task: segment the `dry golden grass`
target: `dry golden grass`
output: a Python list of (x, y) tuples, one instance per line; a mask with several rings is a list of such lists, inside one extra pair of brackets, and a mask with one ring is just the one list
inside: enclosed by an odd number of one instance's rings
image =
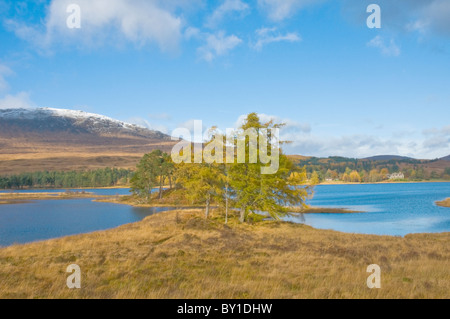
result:
[(445, 199), (446, 200), (436, 202), (437, 205), (444, 207), (450, 207), (450, 198), (449, 198)]
[[(255, 224), (238, 224), (236, 216), (231, 217), (229, 226), (224, 226), (222, 216), (215, 212), (210, 220), (204, 220), (202, 211), (191, 210), (167, 212), (151, 216), (140, 222), (123, 226), (112, 230), (0, 249), (0, 298), (450, 298), (450, 233), (409, 235), (404, 238), (396, 237), (346, 234), (333, 231), (319, 230), (303, 225), (269, 221)], [(67, 266), (74, 263), (82, 269), (82, 290), (72, 290), (66, 289)], [(374, 263), (380, 265), (382, 270), (382, 288), (372, 290), (366, 287), (367, 266)]]

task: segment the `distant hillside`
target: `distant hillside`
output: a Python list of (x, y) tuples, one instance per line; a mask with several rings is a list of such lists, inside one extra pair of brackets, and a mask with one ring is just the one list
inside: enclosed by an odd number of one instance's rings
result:
[(400, 160), (409, 160), (414, 158), (394, 155), (377, 155), (379, 156), (367, 157), (369, 158), (364, 158), (365, 160), (380, 161)]
[(43, 108), (39, 109), (12, 109), (0, 110), (0, 174), (7, 174), (33, 171), (38, 170), (81, 170), (103, 168), (108, 166), (122, 168), (134, 168), (137, 162), (142, 155), (155, 149), (170, 150), (174, 144), (169, 136), (159, 132), (135, 125), (126, 123), (101, 115), (77, 111), (58, 109)]
[(450, 155), (442, 158), (440, 159), (443, 160), (450, 161)]
[(411, 158), (398, 156), (385, 156), (376, 156), (362, 159), (339, 157), (332, 157), (324, 158), (300, 156), (289, 156), (298, 166), (305, 167), (308, 173), (317, 172), (321, 180), (338, 179), (342, 179), (344, 172), (348, 174), (352, 171), (356, 171), (363, 177), (367, 177), (371, 171), (382, 173), (386, 176), (381, 176), (385, 179), (388, 174), (403, 172), (405, 179), (414, 180), (434, 180), (441, 179), (450, 180), (450, 161), (447, 157), (443, 159), (431, 160), (419, 160)]

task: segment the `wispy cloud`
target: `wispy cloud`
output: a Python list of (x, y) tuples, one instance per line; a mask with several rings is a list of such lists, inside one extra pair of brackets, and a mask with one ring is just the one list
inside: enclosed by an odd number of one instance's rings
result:
[(140, 117), (132, 117), (126, 120), (127, 124), (128, 123), (134, 124), (151, 130), (154, 130), (167, 134), (169, 133), (169, 129), (167, 125), (162, 124), (161, 122), (157, 123), (155, 123), (144, 118)]
[[(272, 120), (276, 123), (283, 123), (287, 124), (280, 130), (280, 139), (292, 142), (283, 146), (284, 151), (288, 154), (323, 157), (336, 156), (340, 156), (354, 158), (363, 158), (378, 155), (395, 155), (408, 156), (423, 159), (433, 159), (442, 157), (450, 154), (450, 126), (429, 129), (422, 132), (405, 132), (405, 134), (400, 134), (397, 132), (393, 132), (383, 137), (373, 134), (331, 134), (317, 131), (308, 123), (301, 123), (274, 115), (258, 114), (262, 122), (267, 122)], [(245, 122), (246, 115), (240, 115), (235, 124), (236, 128), (241, 126)]]
[(235, 35), (226, 35), (224, 31), (220, 31), (215, 34), (210, 34), (206, 35), (206, 43), (197, 50), (201, 58), (209, 62), (213, 61), (216, 57), (225, 55), (242, 43), (241, 39)]
[(251, 46), (257, 50), (261, 50), (264, 46), (272, 43), (283, 42), (299, 42), (303, 39), (297, 33), (293, 32), (282, 34), (277, 32), (277, 28), (261, 28), (256, 31), (257, 39), (256, 43)]
[(294, 15), (297, 11), (309, 5), (321, 3), (325, 0), (258, 0), (259, 7), (263, 9), (268, 15), (271, 20), (279, 22)]
[(6, 80), (6, 77), (12, 74), (12, 73), (11, 69), (4, 65), (1, 65), (0, 63), (0, 93), (3, 92), (8, 91), (6, 90), (10, 87), (9, 86)]
[(373, 47), (379, 49), (382, 55), (387, 56), (393, 56), (395, 57), (400, 55), (401, 51), (399, 47), (395, 42), (394, 39), (391, 39), (388, 44), (385, 41), (381, 36), (377, 36), (367, 43), (368, 48), (369, 47)]
[(237, 13), (243, 16), (249, 11), (249, 5), (241, 0), (225, 0), (218, 8), (214, 10), (210, 17), (207, 18), (206, 26), (212, 28), (216, 27), (225, 17)]
[(343, 6), (343, 11), (346, 16), (360, 25), (364, 25), (368, 15), (361, 9), (369, 4), (374, 3), (378, 4), (382, 10), (383, 29), (395, 32), (419, 32), (421, 37), (433, 35), (450, 36), (450, 1), (446, 0), (377, 0), (376, 2), (368, 0), (359, 1), (351, 0), (342, 0)]
[(442, 150), (449, 150), (446, 152), (450, 154), (450, 126), (445, 126), (447, 127), (430, 129), (423, 131), (426, 138), (423, 144), (425, 149), (432, 152)]
[(21, 93), (13, 94), (8, 94), (2, 97), (0, 97), (0, 109), (14, 109), (25, 108), (23, 109), (31, 108), (35, 106), (33, 102), (32, 102), (28, 93), (24, 92), (19, 92)]
[(6, 79), (6, 77), (13, 75), (14, 73), (10, 68), (4, 65), (0, 64), (0, 109), (25, 108), (29, 108), (34, 106), (34, 105), (30, 98), (28, 93), (24, 92), (20, 92), (16, 94), (9, 93), (10, 89), (10, 86)]

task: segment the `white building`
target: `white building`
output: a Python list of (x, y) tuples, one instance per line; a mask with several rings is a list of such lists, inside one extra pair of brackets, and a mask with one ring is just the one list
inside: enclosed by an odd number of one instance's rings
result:
[(403, 173), (399, 172), (400, 173), (395, 173), (388, 175), (389, 179), (392, 180), (400, 179), (404, 179), (405, 177)]

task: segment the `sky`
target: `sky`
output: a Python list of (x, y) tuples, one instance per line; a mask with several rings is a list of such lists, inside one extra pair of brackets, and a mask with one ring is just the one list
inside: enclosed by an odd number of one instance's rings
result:
[[(284, 148), (286, 153), (325, 157), (330, 156), (364, 157), (387, 154), (432, 159), (450, 155), (450, 0), (444, 0), (195, 0), (50, 0), (18, 1), (0, 0), (0, 109), (45, 107), (82, 110), (141, 125), (168, 133), (179, 127), (191, 128), (193, 120), (202, 120), (205, 128), (216, 126), (222, 129), (237, 127), (247, 113), (257, 112), (264, 121), (273, 120), (286, 123), (280, 138), (293, 142)], [(369, 28), (367, 21), (372, 12), (366, 12), (369, 4), (377, 4), (381, 10), (380, 18), (381, 28)], [(79, 7), (79, 20), (73, 8), (73, 3)]]

